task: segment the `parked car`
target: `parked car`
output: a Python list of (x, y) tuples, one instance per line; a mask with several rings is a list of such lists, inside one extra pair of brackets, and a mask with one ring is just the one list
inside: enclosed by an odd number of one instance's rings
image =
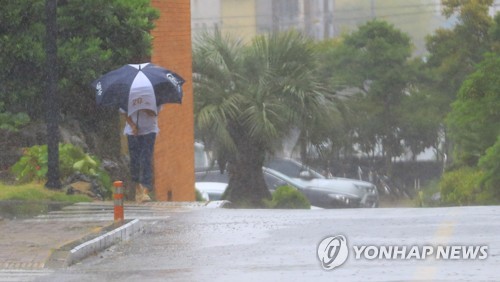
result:
[(378, 191), (375, 185), (369, 182), (354, 179), (333, 177), (334, 178), (328, 178), (297, 161), (291, 159), (275, 158), (266, 163), (266, 167), (270, 168), (283, 174), (292, 179), (297, 187), (303, 187), (302, 191), (309, 199), (313, 203), (318, 206), (323, 207), (339, 206), (350, 207), (369, 207), (371, 208), (378, 207), (379, 201)]
[[(263, 171), (264, 179), (269, 190), (272, 192), (277, 188), (284, 185), (288, 185), (295, 188), (305, 195), (309, 200), (312, 206), (327, 208), (358, 207), (376, 207), (378, 204), (378, 194), (376, 194), (376, 201), (369, 197), (371, 194), (366, 194), (362, 192), (369, 188), (362, 185), (373, 185), (369, 183), (359, 183), (353, 184), (353, 180), (325, 179), (330, 180), (326, 186), (320, 179), (312, 179), (307, 181), (297, 178), (290, 177), (283, 173), (267, 167), (263, 167)], [(224, 191), (222, 188), (224, 184), (227, 186), (229, 179), (227, 173), (221, 174), (219, 170), (208, 170), (203, 172), (196, 172), (196, 182), (201, 183), (205, 182), (212, 183), (219, 183), (219, 198)], [(373, 193), (377, 193), (375, 188)], [(336, 185), (332, 185), (334, 181)]]
[(217, 182), (196, 182), (195, 184), (195, 188), (199, 191), (204, 200), (209, 201), (213, 201), (220, 200), (223, 194), (227, 187), (227, 183)]

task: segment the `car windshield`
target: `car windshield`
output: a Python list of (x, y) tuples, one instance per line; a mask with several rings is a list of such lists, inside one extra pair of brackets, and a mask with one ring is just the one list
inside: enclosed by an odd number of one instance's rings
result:
[(266, 167), (274, 170), (280, 172), (289, 177), (296, 178), (300, 177), (300, 173), (304, 171), (308, 171), (313, 178), (325, 178), (324, 176), (301, 163), (291, 159), (286, 159), (277, 158), (270, 160), (266, 163)]
[(303, 187), (303, 185), (299, 183), (299, 182), (288, 176), (278, 171), (268, 168), (263, 168), (264, 173), (266, 173), (282, 180), (298, 188)]

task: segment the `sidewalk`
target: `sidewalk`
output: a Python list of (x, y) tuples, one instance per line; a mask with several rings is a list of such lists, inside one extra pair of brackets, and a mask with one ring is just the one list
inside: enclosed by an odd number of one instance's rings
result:
[(204, 207), (205, 203), (186, 203), (156, 202), (137, 205), (133, 203), (125, 203), (125, 221), (121, 224), (114, 224), (113, 202), (95, 202), (93, 203), (82, 203), (66, 207), (62, 210), (28, 219), (16, 220), (0, 219), (0, 270), (22, 269), (29, 270), (63, 267), (118, 242), (127, 240), (145, 231), (141, 221), (156, 220), (167, 220), (174, 212), (185, 212), (197, 208)]

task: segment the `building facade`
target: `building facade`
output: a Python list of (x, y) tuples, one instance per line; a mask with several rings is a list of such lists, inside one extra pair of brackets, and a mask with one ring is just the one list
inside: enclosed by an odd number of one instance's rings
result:
[(192, 37), (194, 42), (198, 36), (204, 32), (212, 32), (216, 29), (220, 29), (222, 27), (221, 0), (191, 0), (191, 13)]
[[(272, 31), (282, 31), (293, 29), (300, 31), (317, 41), (340, 36), (343, 33), (353, 32), (359, 26), (373, 19), (385, 20), (410, 35), (415, 45), (415, 55), (425, 54), (425, 37), (433, 32), (438, 28), (452, 28), (456, 22), (456, 17), (445, 18), (441, 13), (441, 0), (409, 0), (405, 1), (395, 0), (204, 0), (192, 0), (192, 21), (196, 25), (193, 30), (193, 36), (203, 25), (211, 28), (218, 27), (224, 32), (228, 32), (247, 41), (256, 35), (268, 33)], [(490, 11), (493, 15), (500, 6), (500, 0), (495, 0), (494, 4)]]
[[(206, 1), (200, 0), (191, 0), (192, 8), (193, 38), (202, 30), (212, 30), (218, 27), (222, 32), (232, 34), (246, 41), (257, 35), (268, 33), (274, 31), (283, 31), (292, 29), (299, 30), (314, 39), (319, 40), (335, 36), (335, 32), (333, 18), (335, 0), (210, 0)], [(216, 9), (220, 9), (218, 13)]]

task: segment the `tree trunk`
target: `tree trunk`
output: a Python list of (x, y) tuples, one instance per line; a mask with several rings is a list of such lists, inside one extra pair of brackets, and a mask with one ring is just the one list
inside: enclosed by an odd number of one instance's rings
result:
[(239, 140), (235, 140), (238, 152), (235, 157), (229, 160), (228, 170), (229, 178), (229, 183), (224, 198), (232, 202), (237, 207), (263, 207), (263, 199), (270, 199), (271, 195), (264, 180), (262, 169), (265, 157), (265, 151), (257, 142), (253, 142), (247, 138), (239, 138)]
[(59, 133), (58, 122), (59, 109), (57, 101), (57, 23), (56, 19), (57, 15), (57, 0), (46, 0), (46, 11), (47, 17), (46, 30), (47, 34), (46, 53), (47, 56), (46, 61), (47, 83), (46, 98), (46, 108), (47, 137), (48, 153), (48, 162), (47, 183), (44, 185), (48, 188), (53, 188), (57, 189), (61, 188), (59, 165), (59, 149), (58, 145), (59, 141)]

